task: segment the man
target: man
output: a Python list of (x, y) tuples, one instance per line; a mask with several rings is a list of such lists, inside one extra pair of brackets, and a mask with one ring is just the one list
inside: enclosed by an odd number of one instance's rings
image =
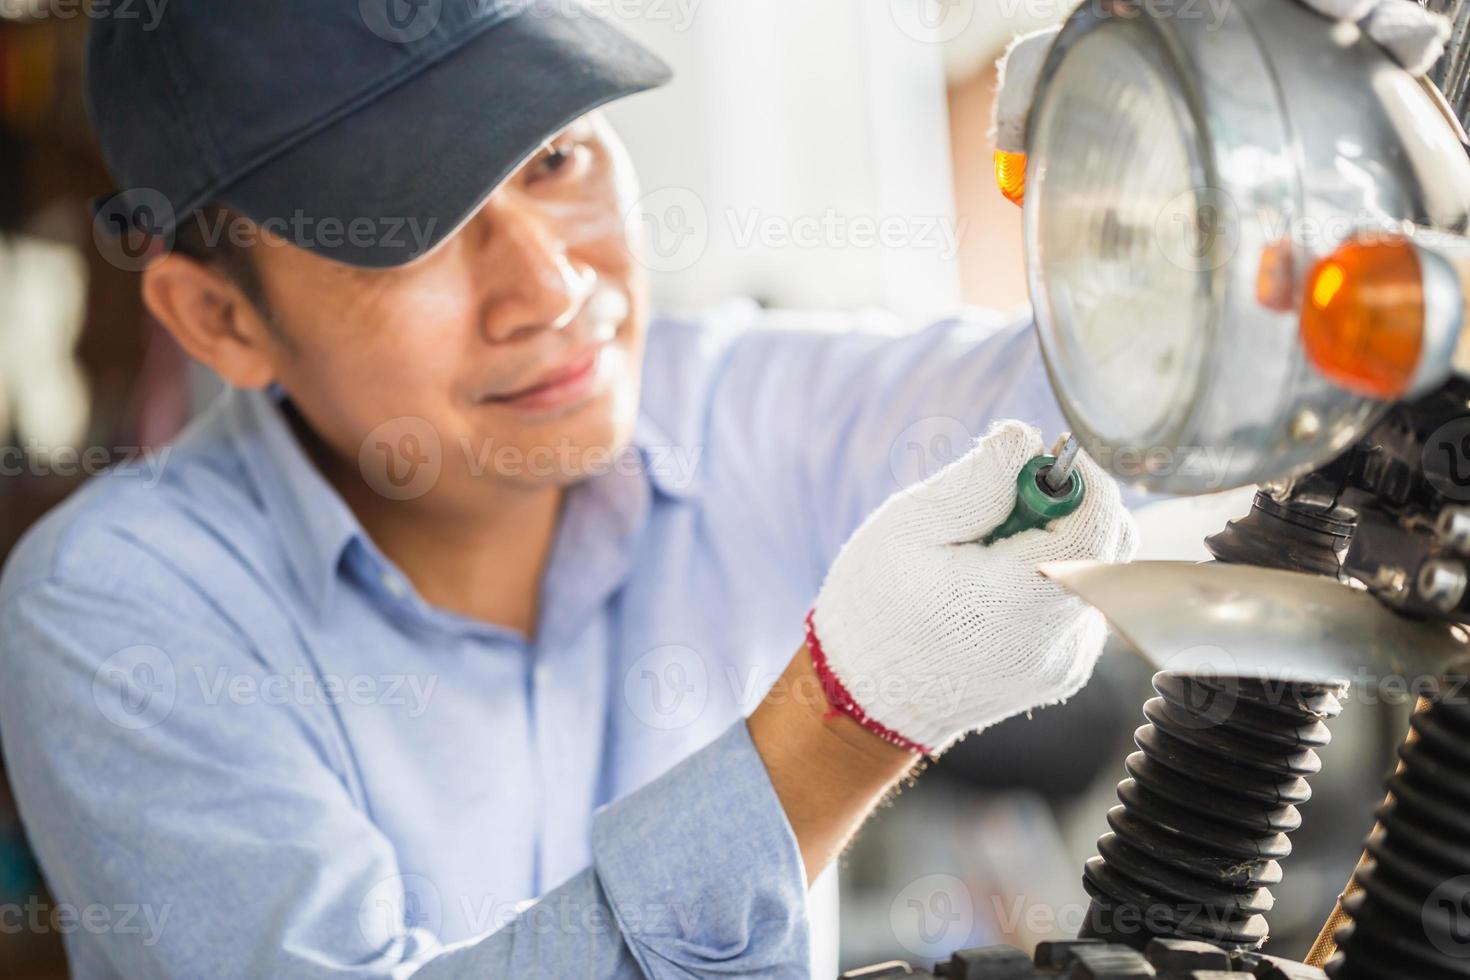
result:
[(1087, 679), (1102, 641), (1102, 621), (1035, 573), (1039, 560), (1129, 557), (1133, 535), (1114, 486), (1087, 460), (1083, 507), (1051, 528), (979, 545), (1012, 507), (1018, 470), (1042, 449), (1035, 429), (1006, 422), (929, 482), (900, 493), (889, 459), (962, 424), (978, 435), (1004, 414), (1057, 426), (1027, 326), (953, 321), (908, 338), (762, 328), (754, 309), (728, 321), (647, 322), (645, 286), (622, 220), (633, 198), (627, 162), (596, 107), (665, 80), (659, 61), (575, 6), (427, 4), (431, 25), (366, 0), (172, 5), (152, 32), (124, 20), (98, 22), (90, 54), (92, 115), (123, 194), (103, 211), (180, 242), (142, 273), (145, 302), (187, 351), (231, 386), (179, 441), (157, 488), (116, 471), (82, 491), (26, 537), (0, 583), (3, 745), (28, 829), (57, 898), (81, 907), (142, 909), (134, 920), (67, 936), (78, 976), (388, 977), (805, 975), (808, 958), (804, 891), (897, 778), (963, 733), (1070, 695)]

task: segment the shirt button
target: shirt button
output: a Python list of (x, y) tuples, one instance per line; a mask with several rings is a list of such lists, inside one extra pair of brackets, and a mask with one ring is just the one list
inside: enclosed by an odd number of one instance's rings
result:
[(384, 574), (381, 580), (381, 584), (388, 593), (396, 599), (401, 599), (405, 597), (407, 593), (407, 588), (402, 579), (395, 575), (391, 574)]
[(538, 685), (544, 685), (548, 683), (551, 672), (549, 666), (542, 664), (535, 667), (533, 672), (535, 681)]

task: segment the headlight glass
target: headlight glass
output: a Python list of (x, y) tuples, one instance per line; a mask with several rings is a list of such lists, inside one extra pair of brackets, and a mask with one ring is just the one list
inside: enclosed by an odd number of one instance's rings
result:
[(1203, 185), (1191, 118), (1171, 93), (1179, 89), (1154, 49), (1135, 31), (1097, 31), (1079, 40), (1051, 83), (1069, 96), (1048, 100), (1038, 108), (1031, 151), (1038, 164), (1029, 193), (1036, 205), (1026, 210), (1030, 236), (1039, 246), (1032, 258), (1032, 271), (1052, 286), (1041, 294), (1047, 309), (1039, 314), (1050, 327), (1041, 336), (1060, 390), (1091, 431), (1110, 441), (1141, 443), (1158, 441), (1190, 411), (1213, 305), (1208, 279), (1190, 259), (1209, 247), (1190, 217), (1197, 212), (1196, 189)]

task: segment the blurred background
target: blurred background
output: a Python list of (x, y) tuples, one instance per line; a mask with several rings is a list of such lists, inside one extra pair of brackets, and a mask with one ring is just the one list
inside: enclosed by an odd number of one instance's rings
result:
[[(674, 84), (611, 110), (639, 169), (656, 298), (666, 308), (708, 307), (744, 297), (766, 305), (814, 309), (886, 308), (913, 325), (965, 304), (1018, 311), (1026, 303), (1019, 212), (994, 190), (988, 132), (997, 58), (1012, 35), (1061, 18), (1065, 0), (594, 0), (593, 5), (659, 51), (677, 70)], [(79, 0), (5, 0), (0, 9), (0, 557), (30, 523), (108, 461), (166, 443), (218, 386), (189, 363), (140, 306), (135, 272), (94, 243), (87, 202), (110, 187), (88, 129), (81, 97), (82, 52), (91, 8)], [(843, 969), (888, 958), (929, 959), (968, 945), (1003, 941), (1023, 946), (1074, 934), (1086, 905), (1079, 872), (1100, 833), (1149, 688), (1147, 668), (1118, 649), (1079, 698), (1039, 714), (1046, 724), (1015, 720), (960, 745), (873, 821), (841, 863), (836, 955)], [(1303, 955), (1354, 864), (1409, 709), (1357, 697), (1338, 722), (1271, 921), (1276, 952)], [(0, 977), (64, 977), (58, 929), (11, 803), (0, 781)], [(1203, 558), (1201, 538), (1249, 507), (1249, 493), (1153, 504), (1142, 513), (1146, 557)], [(822, 914), (824, 943), (835, 926)]]

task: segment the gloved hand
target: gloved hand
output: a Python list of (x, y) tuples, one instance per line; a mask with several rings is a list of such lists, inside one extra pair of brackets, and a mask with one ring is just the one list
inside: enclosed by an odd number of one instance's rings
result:
[[(1423, 9), (1412, 0), (1300, 0), (1316, 11), (1334, 20), (1355, 22), (1368, 36), (1385, 49), (1406, 70), (1417, 77), (1425, 74), (1442, 56), (1453, 25), (1446, 16)], [(993, 130), (997, 150), (1008, 153), (1025, 152), (1026, 125), (1040, 71), (1061, 24), (1017, 37), (1007, 48), (999, 64), (999, 89), (993, 112)]]
[(1038, 563), (1074, 559), (1125, 561), (1134, 555), (1136, 532), (1114, 482), (1084, 454), (1078, 457), (1086, 495), (1077, 510), (1043, 530), (1027, 530), (984, 547), (976, 542), (1007, 518), (1014, 504), (1018, 471), (1044, 449), (1039, 432), (1021, 422), (998, 423), (969, 453), (923, 483), (895, 494), (868, 518), (840, 551), (809, 616), (807, 642), (830, 705), (892, 743), (928, 754), (940, 751), (964, 733), (979, 730), (1013, 715), (1071, 697), (1088, 680), (1106, 637), (1103, 616), (1036, 572)]

